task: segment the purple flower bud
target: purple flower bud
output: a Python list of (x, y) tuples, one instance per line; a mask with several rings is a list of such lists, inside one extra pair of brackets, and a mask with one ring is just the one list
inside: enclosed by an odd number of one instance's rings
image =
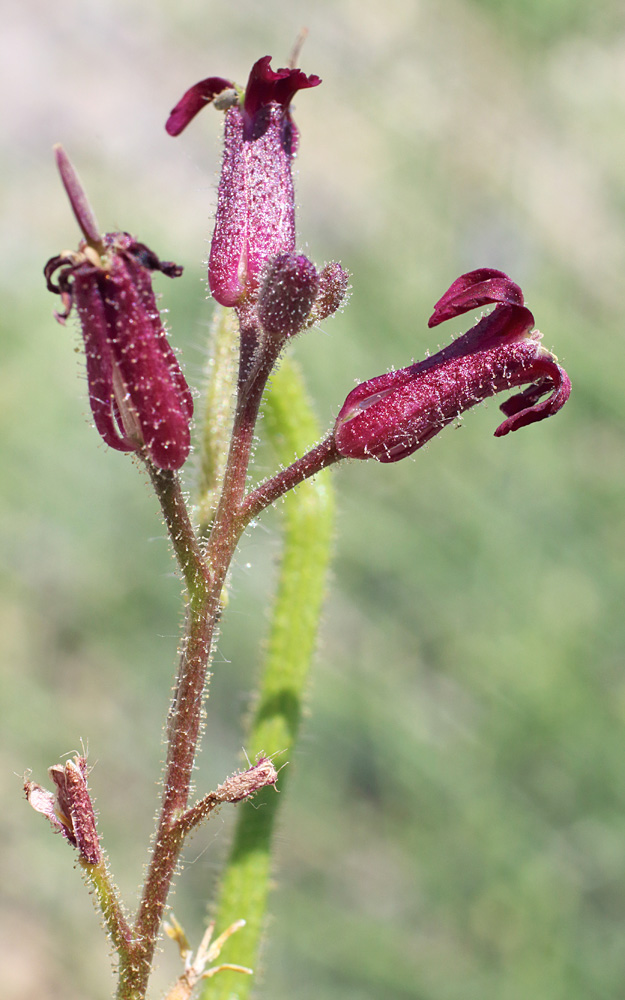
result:
[(362, 459), (374, 458), (382, 462), (394, 462), (410, 455), (466, 410), (496, 393), (524, 384), (530, 387), (500, 406), (507, 418), (494, 433), (498, 437), (552, 415), (564, 405), (570, 393), (570, 381), (566, 373), (540, 344), (541, 334), (532, 331), (535, 318), (524, 306), (521, 290), (501, 272), (482, 269), (460, 277), (437, 304), (430, 325), (490, 302), (496, 302), (495, 310), (446, 348), (423, 361), (404, 369), (376, 377), (356, 387), (347, 397), (336, 422), (334, 436), (337, 449), (342, 456)]
[(316, 322), (324, 320), (334, 314), (344, 302), (347, 293), (349, 281), (349, 272), (344, 269), (340, 263), (332, 262), (325, 265), (319, 273), (319, 288), (309, 322)]
[(292, 336), (301, 330), (309, 315), (318, 292), (319, 280), (315, 266), (309, 259), (302, 255), (290, 254), (280, 254), (272, 260), (266, 268), (258, 300), (258, 317), (263, 328), (267, 333), (276, 334), (284, 338)]
[(56, 787), (56, 795), (44, 789), (33, 781), (25, 780), (24, 787), (26, 797), (33, 808), (46, 816), (55, 830), (59, 831), (72, 845), (78, 849), (82, 859), (92, 865), (98, 864), (101, 859), (101, 850), (96, 827), (95, 816), (87, 785), (87, 777), (88, 771), (86, 759), (80, 755), (63, 765), (55, 765), (49, 769), (49, 774)]
[(160, 261), (150, 249), (126, 233), (114, 233), (94, 238), (94, 219), (84, 214), (87, 203), (77, 178), (63, 152), (57, 150), (57, 161), (74, 210), (87, 239), (81, 242), (77, 253), (68, 253), (52, 258), (43, 270), (50, 290), (61, 295), (65, 309), (56, 316), (63, 323), (75, 304), (80, 321), (85, 345), (90, 404), (97, 429), (107, 444), (119, 451), (146, 451), (153, 464), (162, 469), (179, 469), (187, 458), (190, 446), (190, 422), (193, 411), (192, 397), (175, 355), (167, 339), (151, 285), (151, 271), (159, 271), (171, 277), (179, 276), (183, 269), (172, 263)]
[[(209, 287), (215, 299), (224, 306), (234, 306), (256, 298), (263, 271), (268, 260), (278, 254), (294, 252), (295, 247), (294, 193), (290, 164), (296, 152), (298, 135), (288, 108), (296, 91), (316, 86), (322, 81), (315, 75), (307, 76), (299, 69), (280, 69), (274, 72), (270, 67), (271, 57), (266, 56), (256, 62), (252, 68), (242, 102), (230, 107), (226, 112), (224, 157), (219, 185), (216, 218), (209, 260)], [(221, 78), (209, 78), (189, 90), (174, 109), (166, 126), (169, 134), (178, 134), (198, 111), (200, 106), (232, 84)]]

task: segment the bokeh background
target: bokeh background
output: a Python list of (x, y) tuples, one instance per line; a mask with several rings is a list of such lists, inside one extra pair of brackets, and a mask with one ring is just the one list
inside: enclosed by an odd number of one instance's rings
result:
[[(301, 246), (318, 262), (339, 258), (353, 273), (353, 296), (346, 312), (294, 344), (322, 425), (327, 428), (353, 382), (410, 362), (448, 339), (448, 330), (426, 331), (431, 305), (459, 273), (483, 265), (505, 269), (522, 285), (537, 322), (574, 381), (572, 400), (557, 418), (496, 441), (496, 402), (472, 412), (411, 459), (393, 466), (356, 462), (334, 474), (338, 500), (336, 555), (306, 720), (281, 818), (275, 890), (257, 997), (341, 1000), (496, 1000), (621, 998), (625, 976), (625, 807), (624, 518), (625, 16), (621, 0), (359, 0), (206, 2), (157, 0), (25, 0), (3, 15), (0, 55), (2, 85), (1, 302), (2, 351), (0, 651), (2, 660), (1, 971), (4, 1000), (104, 1000), (112, 991), (107, 945), (68, 848), (22, 800), (20, 776), (27, 766), (43, 782), (47, 766), (88, 744), (102, 832), (126, 899), (133, 900), (145, 860), (163, 748), (161, 737), (181, 621), (180, 589), (153, 497), (130, 459), (105, 449), (90, 424), (76, 328), (56, 326), (40, 272), (46, 258), (77, 243), (77, 232), (52, 166), (51, 144), (62, 140), (83, 176), (103, 229), (129, 228), (163, 256), (185, 264), (184, 278), (160, 284), (191, 383), (200, 386), (211, 314), (204, 273), (220, 153), (220, 117), (206, 112), (175, 142), (162, 129), (168, 111), (188, 85), (211, 73), (245, 80), (252, 61), (269, 52), (282, 65), (302, 25), (311, 29), (300, 65), (324, 78), (321, 88), (297, 96), (295, 116), (302, 133), (297, 179)], [(233, 574), (232, 595), (216, 658), (197, 787), (207, 791), (240, 763), (243, 718), (257, 669), (279, 544), (277, 515), (269, 514), (245, 540)], [(191, 842), (173, 902), (177, 916), (197, 940), (227, 842), (233, 814), (223, 813)], [(153, 996), (178, 972), (173, 944), (163, 946)], [(259, 474), (269, 471), (270, 458), (260, 449)]]

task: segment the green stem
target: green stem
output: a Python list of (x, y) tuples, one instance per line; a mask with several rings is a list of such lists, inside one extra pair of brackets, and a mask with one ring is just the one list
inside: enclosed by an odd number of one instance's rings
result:
[(201, 550), (195, 530), (190, 520), (186, 504), (177, 474), (173, 471), (159, 469), (146, 459), (146, 466), (161, 508), (178, 563), (184, 576), (190, 599), (202, 597), (211, 577)]
[(106, 861), (102, 860), (94, 866), (81, 858), (80, 864), (85, 874), (86, 879), (92, 884), (98, 904), (101, 910), (106, 927), (115, 948), (120, 954), (127, 951), (132, 941), (132, 932), (122, 908), (117, 891), (108, 873)]
[(200, 534), (205, 534), (213, 518), (225, 469), (232, 426), (233, 413), (237, 382), (237, 369), (240, 332), (235, 310), (216, 306), (211, 326), (209, 359), (207, 371), (207, 381), (197, 450), (199, 469), (197, 490), (198, 496), (198, 518)]
[[(332, 540), (332, 499), (326, 471), (315, 479), (302, 484), (296, 491), (287, 495), (283, 507), (285, 520), (283, 553), (267, 652), (253, 723), (246, 744), (250, 756), (291, 752), (299, 729), (309, 667), (314, 652)], [(241, 806), (231, 854), (225, 870), (217, 914), (218, 929), (224, 929), (243, 916), (247, 925), (223, 948), (226, 961), (257, 968), (259, 947), (265, 920), (272, 862), (271, 853), (276, 814), (281, 798), (271, 789), (263, 789), (254, 800), (254, 807)], [(263, 427), (283, 464), (288, 464), (319, 434), (298, 373), (292, 364), (285, 361), (273, 376)], [(249, 994), (252, 984), (247, 978), (225, 970), (206, 983), (202, 1000), (244, 1000)], [(284, 771), (279, 785), (284, 788)]]

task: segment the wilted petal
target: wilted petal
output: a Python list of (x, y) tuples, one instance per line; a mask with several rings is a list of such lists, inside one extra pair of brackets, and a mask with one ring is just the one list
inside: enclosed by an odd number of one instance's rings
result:
[(49, 821), (55, 830), (62, 833), (69, 840), (68, 828), (58, 819), (56, 812), (56, 799), (53, 793), (48, 791), (38, 784), (29, 780), (24, 780), (24, 791), (29, 804), (37, 811), (44, 815)]
[[(165, 469), (179, 469), (187, 458), (190, 448), (190, 422), (193, 410), (192, 396), (174, 353), (167, 339), (152, 287), (152, 271), (160, 271), (170, 277), (180, 276), (182, 268), (170, 261), (161, 261), (152, 250), (126, 233), (112, 233), (79, 245), (78, 251), (52, 257), (44, 269), (48, 289), (62, 297), (65, 308), (57, 317), (63, 323), (74, 304), (80, 319), (85, 346), (90, 403), (96, 427), (107, 445), (119, 451), (145, 451), (155, 466)], [(65, 186), (84, 233), (88, 227), (84, 219), (87, 202), (76, 175), (63, 150), (57, 149), (56, 153)]]

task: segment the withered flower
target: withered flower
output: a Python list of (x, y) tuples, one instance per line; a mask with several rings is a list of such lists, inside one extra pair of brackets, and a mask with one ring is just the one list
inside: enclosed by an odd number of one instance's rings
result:
[(101, 235), (75, 171), (63, 150), (58, 146), (55, 151), (59, 171), (75, 215), (84, 235), (77, 252), (65, 252), (49, 260), (44, 270), (49, 290), (61, 296), (65, 308), (55, 316), (63, 324), (75, 306), (80, 321), (85, 347), (90, 404), (97, 430), (109, 446), (120, 451), (145, 452), (154, 465), (162, 469), (179, 469), (187, 459), (190, 446), (190, 422), (193, 411), (192, 397), (175, 355), (168, 341), (152, 287), (151, 272), (159, 271), (171, 277), (179, 276), (183, 269), (170, 262), (161, 262), (154, 252), (125, 232)]

